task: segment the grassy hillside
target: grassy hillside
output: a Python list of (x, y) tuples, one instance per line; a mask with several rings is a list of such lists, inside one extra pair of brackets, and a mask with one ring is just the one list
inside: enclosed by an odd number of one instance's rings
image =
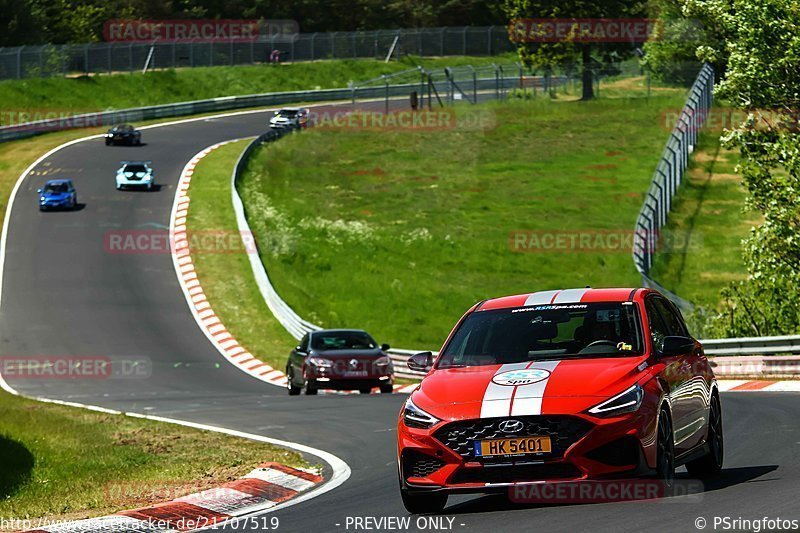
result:
[[(498, 295), (558, 287), (636, 285), (640, 282), (631, 261), (628, 239), (668, 130), (663, 126), (662, 111), (680, 108), (684, 99), (682, 91), (659, 91), (650, 98), (604, 99), (590, 102), (538, 100), (488, 104), (480, 108), (494, 125), (484, 130), (449, 129), (432, 131), (308, 131), (263, 148), (252, 161), (241, 187), (251, 224), (262, 249), (262, 257), (279, 293), (302, 315), (324, 326), (365, 327), (381, 341), (400, 346), (437, 347), (461, 312), (477, 300)], [(472, 113), (476, 109), (462, 106), (460, 114)]]
[(377, 60), (335, 60), (290, 64), (196, 68), (124, 74), (85, 76), (74, 78), (53, 78), (0, 81), (0, 126), (14, 120), (15, 112), (82, 111), (95, 111), (143, 106), (228, 96), (280, 91), (304, 90), (347, 87), (349, 82), (356, 82), (421, 65), (432, 69), (465, 64), (481, 65), (496, 62), (514, 62), (514, 57), (455, 57), (427, 59), (406, 58), (388, 63)]

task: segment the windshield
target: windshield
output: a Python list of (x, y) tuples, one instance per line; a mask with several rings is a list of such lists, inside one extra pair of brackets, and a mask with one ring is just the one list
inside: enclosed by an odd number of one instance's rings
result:
[(574, 357), (602, 357), (641, 354), (641, 345), (634, 304), (614, 302), (564, 305), (546, 305), (476, 312), (467, 317), (448, 344), (436, 368), (492, 365)]
[(368, 350), (375, 349), (377, 346), (374, 340), (365, 332), (351, 331), (344, 331), (340, 332), (334, 332), (314, 333), (311, 345), (312, 349), (320, 351), (335, 350)]
[(131, 165), (126, 165), (124, 168), (124, 172), (141, 173), (145, 173), (147, 168), (143, 165), (139, 164), (129, 164)]
[(128, 125), (117, 125), (112, 128), (112, 131), (117, 132), (127, 132), (133, 130), (132, 126)]
[(294, 110), (282, 110), (278, 112), (278, 116), (284, 118), (294, 118), (298, 113), (298, 111)]
[(43, 192), (53, 194), (65, 193), (69, 192), (69, 188), (68, 184), (64, 183), (51, 183), (44, 186)]

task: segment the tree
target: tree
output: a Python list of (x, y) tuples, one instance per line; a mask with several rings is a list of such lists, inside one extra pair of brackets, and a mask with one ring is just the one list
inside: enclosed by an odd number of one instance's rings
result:
[(683, 15), (700, 18), (710, 27), (718, 28), (723, 41), (699, 46), (699, 57), (711, 62), (725, 61), (725, 74), (715, 93), (748, 114), (747, 120), (724, 134), (722, 139), (724, 146), (740, 149), (741, 159), (738, 168), (748, 192), (747, 205), (762, 214), (764, 222), (751, 230), (751, 234), (744, 242), (744, 260), (749, 274), (747, 280), (732, 284), (724, 291), (725, 305), (715, 322), (718, 333), (730, 336), (787, 334), (800, 331), (800, 178), (800, 132), (798, 121), (800, 109), (800, 8), (795, 0), (685, 0)]
[[(594, 97), (593, 85), (594, 73), (598, 65), (607, 64), (632, 56), (636, 49), (636, 44), (631, 42), (593, 42), (576, 27), (567, 38), (542, 42), (518, 42), (517, 49), (521, 61), (528, 67), (543, 68), (563, 67), (580, 62), (582, 73), (582, 99), (590, 99)], [(510, 38), (516, 42), (514, 21), (526, 19), (631, 19), (644, 18), (646, 14), (646, 4), (638, 0), (504, 0), (503, 10), (508, 20), (513, 22), (509, 26)], [(593, 59), (593, 53), (599, 56), (599, 60)]]

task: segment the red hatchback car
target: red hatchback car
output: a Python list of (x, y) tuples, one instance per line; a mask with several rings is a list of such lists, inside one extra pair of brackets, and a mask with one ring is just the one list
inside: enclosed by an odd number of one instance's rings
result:
[(700, 477), (720, 472), (723, 459), (722, 414), (717, 384), (701, 345), (691, 337), (677, 308), (659, 293), (650, 289), (583, 289), (545, 291), (487, 300), (474, 305), (455, 326), (436, 359), (427, 351), (409, 359), (409, 368), (428, 371), (419, 388), (408, 399), (398, 418), (398, 461), (401, 493), (406, 509), (413, 513), (436, 512), (444, 508), (449, 493), (506, 491), (521, 485), (655, 476), (670, 488), (676, 467), (684, 463), (692, 475)]

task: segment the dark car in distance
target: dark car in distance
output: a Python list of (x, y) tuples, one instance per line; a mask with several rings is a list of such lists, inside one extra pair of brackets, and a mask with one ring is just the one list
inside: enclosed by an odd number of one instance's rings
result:
[(390, 349), (388, 344), (379, 345), (366, 331), (352, 329), (317, 330), (306, 334), (295, 349), (291, 351), (286, 368), (288, 395), (298, 395), (303, 389), (307, 395), (316, 394), (319, 389), (346, 390), (357, 390), (363, 394), (369, 394), (375, 386), (383, 393), (392, 393), (394, 380), (392, 362), (386, 352)]
[(122, 144), (127, 145), (141, 145), (141, 132), (129, 124), (118, 124), (109, 129), (105, 136), (105, 146)]

